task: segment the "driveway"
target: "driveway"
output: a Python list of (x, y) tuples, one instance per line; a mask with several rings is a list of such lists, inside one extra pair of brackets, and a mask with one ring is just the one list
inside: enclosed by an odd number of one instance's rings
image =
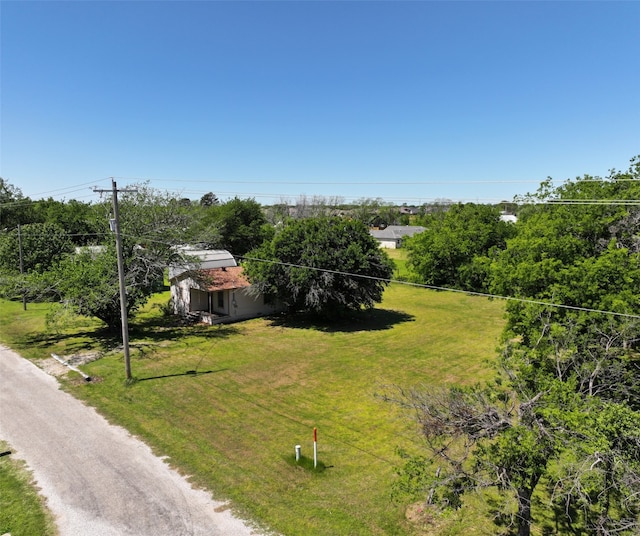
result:
[(0, 346), (0, 437), (8, 442), (15, 451), (14, 455), (26, 461), (33, 474), (55, 517), (61, 536), (177, 536), (181, 535), (244, 536), (260, 534), (233, 516), (225, 503), (213, 501), (208, 493), (192, 489), (187, 481), (151, 452), (147, 446), (120, 427), (111, 425), (91, 408), (59, 389), (57, 380), (11, 350)]

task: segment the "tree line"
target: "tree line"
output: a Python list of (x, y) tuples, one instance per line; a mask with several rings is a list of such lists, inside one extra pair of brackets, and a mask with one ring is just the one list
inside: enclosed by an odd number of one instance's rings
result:
[[(221, 203), (213, 193), (204, 194), (199, 203), (162, 193), (142, 183), (118, 196), (128, 314), (133, 315), (163, 284), (168, 265), (194, 263), (180, 246), (229, 250), (245, 267), (257, 290), (282, 302), (291, 310), (305, 310), (318, 315), (352, 311), (381, 302), (383, 288), (393, 272), (393, 265), (368, 232), (368, 227), (358, 219), (330, 216), (333, 209), (314, 200), (315, 217), (308, 216), (309, 206), (306, 202), (297, 205), (298, 211), (273, 213), (274, 207), (263, 207), (253, 199), (232, 199)], [(23, 197), (18, 189), (0, 179), (0, 294), (8, 298), (26, 297), (30, 300), (51, 300), (82, 315), (97, 317), (112, 331), (117, 332), (120, 321), (119, 290), (116, 267), (116, 249), (109, 222), (112, 209), (111, 198), (99, 203), (62, 202), (53, 200), (33, 201)], [(275, 225), (269, 222), (270, 217), (278, 216)], [(323, 268), (322, 274), (313, 268)]]

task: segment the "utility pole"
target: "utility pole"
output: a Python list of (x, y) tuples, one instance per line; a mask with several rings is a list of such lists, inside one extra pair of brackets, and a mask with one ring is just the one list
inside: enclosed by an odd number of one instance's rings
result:
[[(21, 276), (24, 272), (23, 263), (23, 250), (22, 246), (21, 227), (18, 223), (17, 230), (18, 234), (19, 250), (19, 267)], [(22, 295), (23, 310), (25, 311), (27, 310), (26, 299), (26, 292), (24, 289)]]
[[(126, 189), (118, 190), (115, 180), (112, 177), (112, 194), (114, 218), (110, 220), (111, 230), (115, 233), (117, 253), (117, 258), (121, 312), (122, 336), (123, 343), (126, 380), (132, 379), (130, 359), (128, 325), (127, 306), (127, 302), (122, 244), (120, 231), (118, 199), (117, 195), (119, 191), (128, 192), (135, 192), (135, 189)], [(94, 191), (100, 193), (107, 192), (110, 190), (104, 190), (94, 189)]]

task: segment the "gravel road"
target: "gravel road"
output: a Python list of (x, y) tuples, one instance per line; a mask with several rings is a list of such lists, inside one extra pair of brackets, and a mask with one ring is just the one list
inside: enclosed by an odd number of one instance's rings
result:
[(192, 489), (188, 482), (159, 458), (153, 455), (150, 448), (120, 427), (111, 425), (91, 408), (59, 389), (57, 380), (11, 350), (0, 346), (0, 437), (8, 442), (15, 451), (14, 455), (26, 461), (53, 513), (62, 536), (178, 536), (182, 535), (233, 536), (255, 535), (260, 533), (233, 516), (225, 503), (213, 501), (207, 493)]

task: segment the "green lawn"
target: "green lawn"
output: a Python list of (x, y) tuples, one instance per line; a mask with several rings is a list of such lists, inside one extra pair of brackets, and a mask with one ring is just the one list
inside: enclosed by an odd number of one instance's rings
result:
[[(24, 463), (16, 459), (11, 455), (0, 456), (0, 534), (9, 533), (13, 536), (53, 536), (57, 533), (50, 514), (33, 483), (31, 475), (25, 467)], [(9, 447), (4, 441), (0, 441), (0, 453), (11, 451)]]
[[(358, 320), (332, 326), (280, 319), (260, 319), (224, 326), (170, 326), (157, 307), (168, 299), (168, 294), (158, 295), (131, 325), (132, 367), (136, 382), (125, 386), (122, 353), (109, 351), (109, 341), (93, 321), (79, 320), (70, 330), (44, 333), (44, 318), (49, 306), (38, 304), (23, 312), (19, 303), (1, 302), (0, 321), (3, 339), (29, 358), (45, 358), (53, 351), (62, 355), (96, 348), (105, 350), (105, 356), (82, 369), (99, 380), (88, 384), (71, 377), (64, 387), (97, 408), (110, 419), (143, 438), (197, 484), (213, 491), (216, 498), (230, 498), (236, 510), (286, 535), (405, 535), (419, 532), (404, 520), (405, 506), (390, 501), (390, 488), (401, 462), (396, 447), (419, 453), (422, 444), (413, 423), (395, 407), (375, 397), (389, 385), (468, 384), (492, 377), (491, 365), (503, 323), (503, 303), (476, 297), (431, 291), (395, 284), (385, 292), (384, 303)], [(491, 534), (490, 525), (481, 523), (477, 514), (457, 513), (420, 534)], [(312, 457), (312, 428), (318, 428), (319, 460), (326, 469), (315, 472), (293, 464), (294, 446), (300, 443), (304, 457)]]
[(393, 278), (395, 279), (406, 280), (409, 276), (409, 271), (406, 266), (408, 254), (408, 251), (405, 249), (385, 249), (385, 251), (388, 255), (395, 263), (395, 268)]

